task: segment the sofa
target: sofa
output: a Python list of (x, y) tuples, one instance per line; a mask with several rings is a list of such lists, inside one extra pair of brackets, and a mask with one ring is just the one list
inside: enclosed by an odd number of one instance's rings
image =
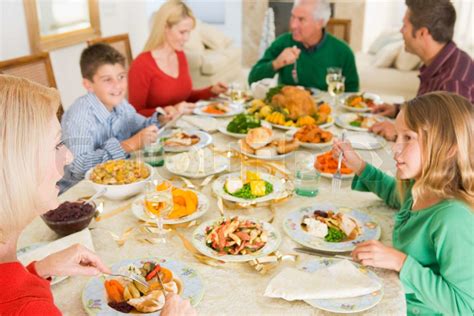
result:
[(400, 96), (406, 99), (411, 99), (416, 95), (419, 85), (419, 80), (418, 76), (421, 63), (420, 59), (415, 55), (407, 53), (404, 49), (403, 39), (398, 31), (393, 30), (384, 32), (374, 41), (367, 52), (356, 52), (356, 62), (360, 80), (360, 90), (387, 96)]
[(228, 83), (239, 80), (241, 75), (241, 49), (234, 46), (232, 40), (219, 30), (211, 25), (197, 20), (195, 29), (191, 32), (190, 37), (184, 48), (193, 82), (193, 87), (200, 88), (214, 84), (219, 81)]

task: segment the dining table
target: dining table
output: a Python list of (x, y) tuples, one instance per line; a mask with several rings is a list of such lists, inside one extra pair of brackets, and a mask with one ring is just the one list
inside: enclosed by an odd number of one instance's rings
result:
[[(283, 238), (277, 252), (293, 259), (275, 263), (268, 269), (260, 271), (247, 262), (211, 265), (199, 259), (184, 245), (180, 236), (190, 240), (196, 226), (186, 227), (182, 225), (174, 228), (167, 234), (166, 243), (155, 243), (144, 237), (144, 233), (139, 228), (144, 224), (133, 215), (130, 206), (134, 197), (127, 200), (111, 200), (100, 198), (103, 203), (103, 212), (99, 221), (93, 220), (89, 226), (95, 251), (105, 263), (109, 266), (126, 259), (161, 257), (181, 261), (198, 272), (204, 283), (204, 295), (195, 308), (200, 315), (328, 315), (335, 314), (314, 307), (302, 301), (287, 301), (283, 299), (265, 297), (264, 292), (271, 279), (285, 267), (296, 267), (306, 260), (317, 258), (313, 255), (295, 252), (294, 247), (301, 247), (283, 231), (282, 223), (287, 213), (306, 207), (316, 207), (321, 204), (330, 203), (336, 207), (356, 209), (369, 214), (381, 228), (380, 241), (388, 246), (392, 244), (393, 219), (397, 210), (390, 208), (375, 194), (367, 192), (359, 192), (351, 190), (351, 180), (343, 180), (341, 188), (335, 192), (331, 189), (331, 179), (322, 177), (319, 183), (319, 193), (313, 197), (300, 196), (291, 192), (288, 198), (273, 204), (271, 208), (265, 206), (224, 208), (227, 216), (242, 215), (270, 221)], [(369, 267), (382, 281), (384, 294), (379, 304), (358, 314), (369, 315), (402, 315), (406, 313), (406, 307), (404, 291), (397, 272), (383, 269)], [(51, 286), (55, 303), (64, 315), (87, 315), (82, 300), (82, 292), (91, 277), (73, 276)], [(39, 243), (49, 242), (59, 238), (38, 216), (22, 233), (18, 243), (19, 248)], [(395, 164), (392, 157), (390, 141), (384, 147), (374, 150), (356, 150), (368, 162), (390, 174), (395, 175)], [(303, 164), (312, 165), (316, 155), (328, 151), (331, 147), (314, 150), (300, 147), (297, 151), (282, 162), (291, 182), (297, 169)], [(221, 217), (218, 201), (211, 188), (212, 182), (201, 186), (202, 179), (188, 179), (196, 189), (207, 196), (210, 202), (209, 210), (196, 221), (200, 223)], [(78, 183), (59, 197), (60, 201), (74, 201), (82, 197), (94, 195), (95, 191), (89, 182), (84, 180)], [(169, 180), (176, 186), (186, 187), (190, 183), (184, 181), (170, 173), (165, 167), (155, 167), (156, 177)], [(216, 131), (211, 134), (213, 148), (228, 148), (236, 139)], [(341, 135), (342, 129), (334, 125), (329, 128), (334, 134)], [(231, 170), (238, 171), (243, 165), (237, 162), (230, 165)], [(333, 109), (333, 117), (345, 112), (339, 107)], [(287, 131), (274, 129), (276, 135), (283, 135)], [(324, 93), (321, 98), (330, 99)]]

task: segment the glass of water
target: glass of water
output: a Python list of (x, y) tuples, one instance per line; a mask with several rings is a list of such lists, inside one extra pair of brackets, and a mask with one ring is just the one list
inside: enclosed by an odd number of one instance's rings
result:
[(164, 144), (162, 140), (163, 139), (158, 139), (156, 142), (145, 146), (143, 150), (143, 160), (147, 163), (154, 167), (160, 167), (164, 165), (164, 160), (165, 156), (164, 149)]
[(295, 180), (295, 191), (297, 195), (308, 197), (313, 197), (317, 195), (319, 191), (319, 184), (321, 175), (318, 171), (309, 169), (302, 169), (296, 171)]
[(345, 90), (345, 77), (340, 75), (334, 74), (327, 76), (328, 86), (328, 91), (331, 96), (334, 97), (334, 106), (337, 106), (339, 101), (339, 97)]
[(335, 75), (342, 76), (342, 68), (336, 67), (331, 67), (327, 68), (326, 82), (329, 87), (329, 84), (331, 76)]

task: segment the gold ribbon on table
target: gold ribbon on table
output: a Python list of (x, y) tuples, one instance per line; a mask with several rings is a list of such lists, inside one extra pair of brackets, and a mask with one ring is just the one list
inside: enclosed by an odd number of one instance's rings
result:
[(127, 203), (115, 209), (104, 214), (100, 214), (94, 219), (98, 222), (102, 220), (110, 218), (123, 212), (131, 207), (131, 202), (127, 202)]
[(299, 258), (299, 256), (295, 254), (286, 255), (282, 255), (279, 251), (275, 251), (269, 255), (252, 260), (248, 262), (250, 266), (254, 268), (255, 270), (261, 274), (265, 274), (267, 273), (276, 267), (282, 262), (296, 262)]
[(93, 227), (92, 230), (101, 230), (107, 232), (113, 239), (117, 244), (120, 247), (122, 247), (130, 237), (133, 231), (134, 232), (136, 228), (137, 227), (131, 227), (126, 229), (122, 235), (120, 236), (113, 232), (109, 230), (99, 227)]

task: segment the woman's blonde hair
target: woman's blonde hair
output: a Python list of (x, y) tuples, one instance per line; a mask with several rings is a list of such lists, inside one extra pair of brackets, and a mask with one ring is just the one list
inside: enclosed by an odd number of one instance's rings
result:
[(12, 234), (24, 228), (37, 214), (37, 207), (40, 200), (38, 193), (38, 187), (45, 175), (45, 159), (43, 159), (48, 130), (60, 103), (59, 93), (54, 89), (45, 87), (25, 79), (0, 74), (0, 222), (0, 243), (5, 243)]
[(412, 188), (412, 194), (415, 201), (427, 193), (442, 199), (460, 199), (474, 209), (474, 107), (468, 100), (461, 96), (446, 92), (434, 92), (416, 98), (402, 105), (403, 114), (408, 128), (417, 133), (421, 141), (422, 168), (420, 177), (415, 182)]
[(154, 13), (152, 20), (152, 25), (150, 34), (144, 48), (144, 52), (149, 51), (155, 49), (161, 45), (165, 42), (165, 31), (166, 27), (171, 27), (186, 18), (192, 18), (194, 26), (196, 24), (196, 20), (190, 8), (186, 4), (179, 0), (169, 0), (161, 6), (159, 10)]

